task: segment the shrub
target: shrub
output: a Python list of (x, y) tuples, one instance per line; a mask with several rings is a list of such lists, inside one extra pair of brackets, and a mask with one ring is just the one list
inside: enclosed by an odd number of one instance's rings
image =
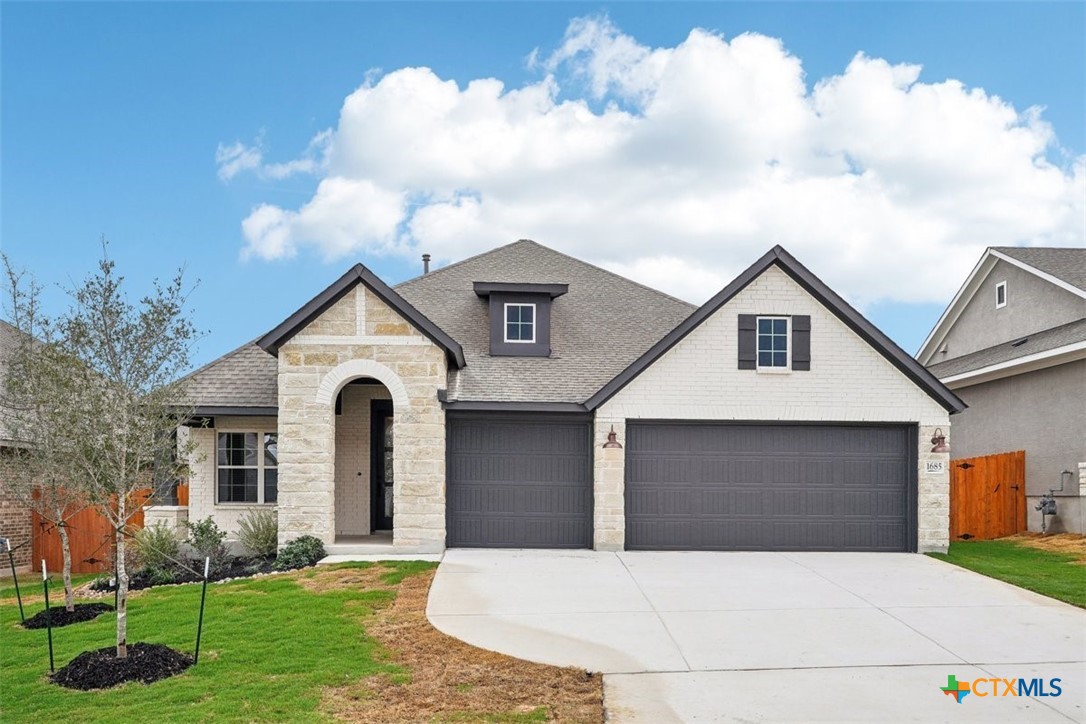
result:
[(254, 558), (270, 558), (275, 556), (278, 545), (278, 538), (277, 515), (272, 510), (254, 510), (239, 520), (239, 537), (241, 542)]
[(178, 565), (180, 541), (176, 531), (164, 523), (160, 522), (152, 526), (146, 527), (136, 532), (134, 539), (137, 558), (140, 565), (147, 568), (170, 569)]
[(224, 542), (227, 534), (218, 527), (210, 516), (195, 523), (185, 522), (189, 533), (187, 541), (192, 548), (201, 564), (205, 558), (210, 558), (210, 568), (212, 572), (221, 570), (227, 562), (228, 553)]
[(278, 555), (273, 567), (277, 570), (290, 570), (313, 565), (326, 556), (322, 541), (312, 536), (306, 535), (289, 542)]
[(178, 580), (178, 576), (176, 570), (171, 567), (146, 567), (143, 572), (151, 586), (171, 584)]

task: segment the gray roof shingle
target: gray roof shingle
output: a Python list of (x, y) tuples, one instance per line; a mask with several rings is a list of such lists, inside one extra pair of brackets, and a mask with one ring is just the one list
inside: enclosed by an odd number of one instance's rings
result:
[(277, 358), (267, 353), (253, 342), (249, 342), (191, 373), (186, 378), (188, 396), (198, 410), (209, 414), (215, 408), (222, 410), (233, 408), (276, 408), (278, 404), (278, 391), (277, 386), (278, 364)]
[(993, 247), (993, 250), (1020, 261), (1076, 287), (1086, 292), (1086, 248), (1026, 247)]
[(1047, 351), (1078, 342), (1086, 341), (1086, 318), (1029, 335), (1021, 342), (1017, 340), (1000, 344), (940, 363), (931, 365), (927, 368), (940, 379), (944, 379), (1016, 359), (1021, 357)]
[[(529, 240), (523, 240), (450, 265), (393, 287), (404, 298), (462, 345), (467, 363), (464, 369), (450, 372), (449, 401), (583, 402), (694, 311), (695, 306)], [(555, 299), (551, 310), (551, 357), (490, 357), (489, 351), (488, 301), (474, 294), (473, 282), (568, 284), (569, 292)]]
[[(467, 364), (463, 370), (450, 370), (449, 401), (583, 402), (694, 311), (695, 306), (529, 240), (523, 240), (446, 266), (393, 287), (397, 293), (462, 346)], [(489, 348), (488, 302), (474, 292), (473, 282), (551, 283), (568, 284), (569, 292), (555, 300), (552, 307), (551, 358), (490, 357)], [(252, 341), (188, 375), (189, 394), (198, 408), (277, 407), (277, 360)]]

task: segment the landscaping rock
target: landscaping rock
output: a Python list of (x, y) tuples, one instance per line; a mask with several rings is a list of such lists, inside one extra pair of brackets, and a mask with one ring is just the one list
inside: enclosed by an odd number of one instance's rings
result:
[[(102, 614), (113, 610), (113, 606), (102, 603), (81, 603), (75, 605), (73, 611), (67, 611), (64, 606), (50, 606), (49, 610), (52, 627), (56, 628), (94, 619)], [(44, 629), (47, 625), (46, 611), (44, 610), (27, 619), (23, 624), (24, 629)]]
[(193, 657), (160, 644), (135, 643), (128, 647), (128, 657), (121, 659), (116, 657), (116, 649), (112, 646), (82, 653), (50, 677), (53, 682), (70, 689), (88, 690), (109, 688), (130, 681), (139, 681), (147, 684), (179, 674), (193, 664)]

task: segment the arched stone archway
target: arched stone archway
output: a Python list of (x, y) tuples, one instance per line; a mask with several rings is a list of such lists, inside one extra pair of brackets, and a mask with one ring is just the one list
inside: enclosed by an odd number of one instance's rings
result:
[(389, 391), (396, 407), (405, 407), (409, 405), (409, 399), (406, 388), (399, 376), (388, 367), (372, 360), (364, 359), (352, 359), (338, 365), (323, 376), (319, 385), (315, 400), (317, 404), (326, 405), (332, 404), (340, 390), (351, 380), (366, 377), (381, 381)]

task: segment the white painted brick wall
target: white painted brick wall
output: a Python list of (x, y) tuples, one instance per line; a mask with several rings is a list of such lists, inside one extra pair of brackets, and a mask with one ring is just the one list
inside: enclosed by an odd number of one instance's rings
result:
[[(920, 550), (943, 549), (948, 543), (949, 472), (934, 477), (924, 472), (926, 462), (932, 459), (930, 433), (938, 425), (949, 437), (950, 424), (947, 412), (778, 268), (771, 267), (597, 411), (596, 438), (628, 419), (689, 419), (914, 423), (920, 425)], [(811, 315), (811, 371), (780, 374), (737, 369), (738, 314), (775, 315)], [(596, 486), (597, 511), (595, 536), (597, 547), (620, 548), (624, 540), (624, 518), (598, 502), (623, 494), (622, 477), (611, 467), (602, 469), (597, 445)]]
[(211, 516), (219, 527), (227, 532), (230, 540), (237, 540), (239, 520), (252, 510), (273, 509), (274, 505), (229, 503), (221, 504), (216, 503), (217, 488), (216, 477), (216, 444), (218, 432), (276, 432), (278, 420), (274, 417), (217, 416), (214, 428), (183, 428), (181, 432), (191, 436), (197, 446), (189, 461), (190, 471), (188, 521), (195, 522)]

